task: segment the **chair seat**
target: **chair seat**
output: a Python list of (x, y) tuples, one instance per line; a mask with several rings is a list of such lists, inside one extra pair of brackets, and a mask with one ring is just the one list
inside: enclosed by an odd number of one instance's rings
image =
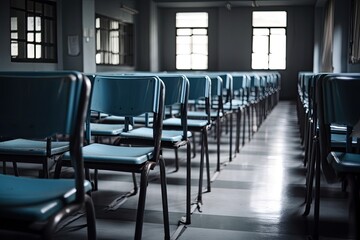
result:
[[(83, 154), (84, 162), (101, 163), (101, 162), (121, 164), (142, 164), (147, 161), (153, 159), (153, 155), (154, 147), (127, 147), (110, 145), (100, 144), (94, 143), (83, 147)], [(64, 154), (62, 161), (69, 160), (69, 152)]]
[[(125, 117), (121, 116), (112, 116), (114, 115), (106, 117), (103, 121), (105, 123), (124, 123), (125, 121)], [(136, 123), (143, 124), (147, 123), (152, 124), (154, 120), (153, 117), (149, 116), (147, 119), (144, 115), (140, 115), (142, 116), (133, 117), (134, 122)]]
[[(205, 112), (199, 111), (188, 111), (187, 116), (187, 117), (191, 119), (194, 118), (201, 118), (205, 119), (207, 118), (207, 114)], [(222, 112), (214, 111), (210, 111), (210, 116), (213, 120), (213, 118), (217, 118), (219, 116), (220, 118), (223, 117), (223, 113)]]
[[(0, 154), (21, 155), (47, 156), (46, 149), (47, 144), (45, 140), (44, 141), (40, 141), (23, 139), (13, 139), (15, 140), (3, 141), (5, 142), (0, 142)], [(51, 144), (51, 150), (50, 155), (60, 154), (69, 150), (69, 143), (67, 142), (56, 142), (52, 141)]]
[[(121, 133), (120, 136), (122, 137), (140, 139), (144, 139), (144, 140), (153, 138), (153, 130), (150, 128), (142, 127), (130, 131)], [(172, 142), (178, 142), (183, 140), (183, 133), (182, 131), (172, 130), (163, 130), (162, 133), (161, 141)], [(188, 138), (192, 136), (191, 132), (187, 131), (187, 136)]]
[(239, 100), (232, 100), (231, 105), (230, 107), (230, 102), (225, 103), (223, 106), (224, 109), (227, 110), (232, 110), (240, 108), (245, 105), (243, 103), (243, 102)]
[(360, 154), (351, 153), (337, 152), (331, 152), (328, 156), (327, 158), (328, 162), (332, 165), (335, 171), (339, 173), (360, 173)]
[[(76, 191), (74, 179), (45, 179), (21, 177), (0, 174), (0, 219), (9, 219), (13, 220), (18, 219), (27, 221), (39, 221), (44, 220), (51, 216), (55, 213), (60, 210), (66, 205), (74, 201)], [(85, 191), (88, 192), (91, 190), (91, 184), (87, 181), (84, 182)]]
[[(207, 126), (208, 124), (207, 120), (193, 119), (187, 119), (187, 124), (188, 128), (191, 128), (195, 127), (199, 128)], [(179, 118), (171, 118), (163, 120), (163, 126), (175, 126), (173, 127), (181, 126), (181, 119)]]
[[(344, 148), (346, 145), (346, 134), (342, 134), (334, 133), (335, 134), (331, 134), (331, 147), (333, 147)], [(355, 144), (357, 143), (356, 138), (353, 138), (352, 143)]]
[[(96, 123), (90, 123), (91, 134), (93, 135), (110, 136), (116, 136), (120, 134), (120, 133), (124, 131), (125, 125), (123, 124), (114, 124)], [(129, 125), (129, 129), (131, 130), (132, 128), (133, 127)]]

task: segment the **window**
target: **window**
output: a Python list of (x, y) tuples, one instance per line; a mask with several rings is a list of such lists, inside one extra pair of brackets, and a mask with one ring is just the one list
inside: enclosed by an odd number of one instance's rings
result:
[(286, 37), (287, 15), (286, 11), (254, 11), (252, 18), (253, 33), (252, 40), (252, 69), (286, 69)]
[(96, 14), (96, 64), (109, 65), (122, 65), (133, 66), (134, 59), (133, 54), (133, 25), (128, 23), (124, 23), (117, 20), (102, 16)]
[(11, 42), (11, 60), (14, 62), (57, 62), (56, 29), (56, 1), (36, 0), (11, 0), (10, 26)]
[(177, 13), (176, 16), (176, 69), (181, 70), (204, 70), (208, 69), (208, 13), (202, 12), (193, 12), (191, 13)]

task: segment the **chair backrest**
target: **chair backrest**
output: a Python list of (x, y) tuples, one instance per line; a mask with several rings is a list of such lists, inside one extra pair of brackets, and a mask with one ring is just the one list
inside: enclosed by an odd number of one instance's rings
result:
[[(315, 116), (315, 121), (318, 121), (319, 129), (320, 155), (321, 163), (323, 169), (327, 169), (324, 173), (325, 178), (330, 181), (335, 178), (335, 172), (329, 170), (328, 163), (326, 160), (327, 155), (331, 150), (331, 136), (330, 125), (333, 123), (339, 123), (341, 122), (334, 118), (334, 105), (337, 100), (333, 94), (339, 94), (339, 92), (332, 87), (333, 82), (344, 78), (359, 78), (360, 76), (359, 74), (342, 74), (324, 73), (315, 75), (313, 80), (316, 94), (314, 98), (315, 105), (314, 112), (317, 116), (317, 119)], [(350, 107), (354, 107), (354, 104), (348, 106)], [(344, 88), (344, 86), (338, 86), (341, 88)], [(347, 98), (345, 93), (345, 95), (341, 96)], [(344, 83), (339, 83), (341, 85)]]
[(232, 74), (233, 78), (233, 82), (234, 94), (234, 98), (236, 95), (239, 99), (244, 100), (245, 100), (246, 94), (247, 83), (251, 80), (249, 80), (249, 75), (248, 75), (244, 73), (234, 73)]
[(170, 113), (172, 112), (172, 108), (175, 104), (179, 104), (180, 106), (179, 110), (183, 134), (183, 139), (187, 139), (187, 114), (188, 108), (189, 86), (189, 81), (185, 75), (179, 74), (159, 74), (158, 77), (164, 82), (165, 86), (165, 105), (170, 107)]
[(324, 124), (328, 125), (333, 124), (343, 125), (347, 127), (348, 131), (347, 132), (347, 151), (351, 151), (352, 137), (350, 136), (354, 126), (359, 122), (360, 118), (360, 108), (358, 104), (360, 101), (360, 75), (356, 77), (354, 76), (329, 76), (324, 80), (323, 85), (323, 98)]
[(70, 143), (70, 153), (72, 162), (75, 169), (76, 201), (84, 201), (84, 183), (82, 153), (81, 149), (83, 140), (83, 130), (91, 85), (88, 79), (78, 72), (32, 72), (27, 74), (26, 72), (0, 72), (0, 107), (5, 114), (0, 118), (0, 136), (12, 138), (48, 138), (58, 134), (68, 135)]
[(193, 75), (189, 74), (185, 76), (188, 78), (190, 87), (189, 88), (189, 100), (191, 100), (195, 101), (195, 105), (199, 100), (205, 100), (205, 111), (208, 115), (208, 121), (210, 124), (210, 107), (211, 87), (211, 79), (206, 75)]
[[(91, 105), (91, 110), (112, 115), (125, 117), (125, 124), (127, 125), (131, 122), (131, 118), (146, 113), (153, 113), (153, 132), (155, 152), (155, 159), (158, 159), (159, 154), (162, 129), (162, 122), (164, 111), (165, 85), (158, 77), (152, 76), (121, 76), (123, 75), (103, 76), (100, 75), (95, 77), (94, 81)], [(125, 129), (129, 129), (126, 126)]]

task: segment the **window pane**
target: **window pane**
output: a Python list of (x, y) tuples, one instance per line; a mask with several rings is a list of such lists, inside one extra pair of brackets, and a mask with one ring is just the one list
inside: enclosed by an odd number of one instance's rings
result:
[(27, 41), (32, 42), (34, 41), (34, 34), (32, 33), (28, 33), (27, 36)]
[(16, 42), (12, 42), (11, 45), (11, 55), (12, 57), (17, 56), (18, 56), (18, 43)]
[(34, 44), (27, 44), (27, 58), (33, 58), (35, 57), (35, 53), (34, 46), (35, 48)]
[(252, 68), (255, 69), (268, 69), (268, 55), (266, 54), (257, 53), (253, 53), (252, 56)]
[(267, 28), (254, 28), (253, 31), (253, 35), (267, 35), (265, 36), (269, 35), (269, 29)]
[(193, 34), (196, 35), (207, 35), (207, 29), (193, 29)]
[(11, 31), (16, 31), (18, 26), (17, 25), (17, 17), (11, 17)]
[(191, 61), (192, 65), (191, 69), (206, 70), (208, 68), (207, 63), (207, 56), (200, 54), (192, 54), (192, 59)]
[(268, 36), (254, 36), (253, 39), (253, 52), (256, 53), (263, 53), (267, 54), (269, 50), (268, 47)]
[(41, 42), (41, 33), (36, 33), (36, 35), (35, 33), (36, 37), (35, 41), (39, 43)]
[(178, 36), (183, 35), (187, 35), (188, 36), (192, 34), (192, 30), (190, 28), (187, 28), (183, 29), (177, 29), (177, 34)]
[(177, 44), (191, 44), (191, 37), (187, 36), (179, 36), (176, 38)]
[(35, 29), (36, 31), (40, 31), (41, 29), (41, 18), (40, 17), (36, 17), (35, 20)]
[(191, 54), (191, 45), (189, 44), (177, 44), (176, 53), (177, 54)]
[(177, 55), (176, 58), (176, 68), (179, 69), (191, 69), (191, 55)]
[(269, 68), (272, 69), (285, 69), (286, 65), (285, 56), (281, 54), (270, 54), (269, 57)]
[(97, 53), (96, 56), (96, 64), (100, 64), (101, 62), (101, 53)]
[(27, 20), (28, 20), (27, 29), (29, 31), (34, 31), (34, 17), (28, 17)]
[(285, 36), (277, 35), (271, 35), (270, 38), (270, 53), (274, 53), (283, 54), (285, 53), (286, 39), (286, 37)]
[(193, 12), (189, 13), (176, 13), (176, 27), (208, 27), (208, 13), (204, 12)]
[(41, 58), (41, 45), (36, 45), (36, 58)]
[(286, 27), (287, 25), (287, 13), (284, 11), (254, 11), (253, 14), (253, 27)]

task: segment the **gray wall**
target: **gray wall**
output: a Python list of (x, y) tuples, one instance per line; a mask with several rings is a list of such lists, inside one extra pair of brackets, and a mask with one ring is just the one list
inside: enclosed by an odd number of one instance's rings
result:
[(186, 11), (205, 11), (209, 13), (209, 70), (214, 71), (251, 71), (251, 62), (252, 10), (285, 10), (288, 14), (287, 41), (287, 66), (286, 70), (279, 71), (282, 76), (282, 84), (281, 99), (295, 99), (296, 93), (297, 75), (299, 71), (313, 71), (314, 21), (314, 7), (261, 8), (248, 8), (244, 7), (240, 8), (234, 7), (229, 11), (223, 7), (205, 8), (167, 8), (163, 7), (159, 9), (159, 21), (160, 63), (160, 70), (167, 71), (171, 71), (175, 70), (175, 12)]

